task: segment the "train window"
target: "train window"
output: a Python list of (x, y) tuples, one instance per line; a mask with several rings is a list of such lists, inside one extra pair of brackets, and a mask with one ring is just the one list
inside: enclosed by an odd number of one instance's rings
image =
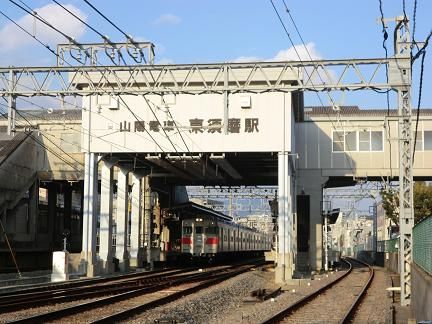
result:
[(205, 229), (206, 234), (218, 234), (218, 227), (214, 226), (212, 226)]
[(198, 234), (202, 234), (203, 232), (203, 227), (202, 226), (199, 226), (195, 227), (195, 233)]
[(184, 226), (183, 229), (183, 234), (191, 234), (192, 232), (192, 227), (190, 226)]

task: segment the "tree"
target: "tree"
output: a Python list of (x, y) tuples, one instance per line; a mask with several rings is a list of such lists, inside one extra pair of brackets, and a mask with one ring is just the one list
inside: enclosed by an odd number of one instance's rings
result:
[[(415, 182), (414, 187), (414, 222), (417, 223), (424, 218), (432, 216), (432, 186), (426, 185), (426, 182)], [(380, 192), (382, 199), (383, 207), (386, 213), (386, 217), (390, 218), (396, 225), (399, 225), (399, 192), (389, 186), (388, 188), (382, 189)]]

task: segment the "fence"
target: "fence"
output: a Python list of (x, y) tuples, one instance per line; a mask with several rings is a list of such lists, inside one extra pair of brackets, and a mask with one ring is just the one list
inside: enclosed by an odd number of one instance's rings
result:
[(413, 229), (413, 261), (427, 272), (432, 274), (432, 217), (428, 217), (422, 221), (417, 224)]

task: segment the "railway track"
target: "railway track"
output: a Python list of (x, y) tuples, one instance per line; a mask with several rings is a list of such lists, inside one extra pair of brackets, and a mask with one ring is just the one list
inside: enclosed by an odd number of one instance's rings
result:
[(186, 272), (193, 270), (191, 269), (178, 269), (176, 270), (168, 270), (147, 272), (130, 274), (122, 276), (82, 281), (80, 282), (60, 284), (59, 286), (50, 286), (24, 290), (0, 295), (0, 313), (15, 311), (28, 308), (30, 302), (32, 307), (76, 300), (86, 298), (93, 298), (99, 296), (124, 292), (129, 290), (147, 286), (176, 277), (187, 276)]
[(367, 264), (353, 259), (344, 259), (349, 265), (349, 270), (342, 276), (319, 289), (305, 296), (285, 309), (263, 321), (262, 324), (301, 322), (306, 323), (315, 322), (348, 323), (352, 321), (355, 315), (356, 310), (362, 300), (365, 296), (374, 276), (374, 269)]
[(144, 311), (149, 308), (164, 304), (170, 301), (205, 288), (237, 275), (261, 264), (257, 263), (240, 265), (204, 272), (189, 273), (188, 275), (172, 276), (160, 282), (149, 284), (143, 287), (137, 287), (128, 291), (116, 293), (109, 296), (99, 298), (64, 307), (32, 316), (24, 317), (22, 313), (18, 320), (9, 320), (8, 323), (40, 323), (49, 321), (74, 322), (85, 322), (106, 323), (116, 321), (127, 318)]

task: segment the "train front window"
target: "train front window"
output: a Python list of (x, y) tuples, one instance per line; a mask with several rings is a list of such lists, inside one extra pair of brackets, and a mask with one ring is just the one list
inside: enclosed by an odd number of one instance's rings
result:
[(214, 226), (209, 226), (211, 227), (206, 228), (206, 234), (218, 234), (218, 227)]
[(190, 226), (184, 226), (183, 229), (183, 234), (191, 234), (192, 232), (192, 227)]
[(198, 234), (202, 234), (203, 232), (203, 227), (202, 226), (199, 226), (195, 227), (195, 233)]

